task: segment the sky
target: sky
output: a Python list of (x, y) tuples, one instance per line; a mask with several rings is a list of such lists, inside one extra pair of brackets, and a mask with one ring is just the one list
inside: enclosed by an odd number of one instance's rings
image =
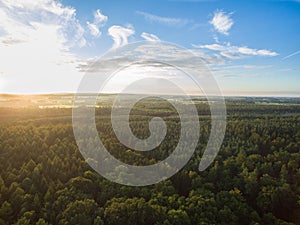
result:
[[(141, 0), (137, 1), (95, 0), (80, 1), (76, 0), (0, 0), (0, 93), (7, 93), (26, 94), (75, 92), (85, 72), (85, 67), (92, 61), (99, 58), (107, 52), (138, 41), (159, 42), (163, 41), (176, 44), (199, 54), (217, 81), (224, 95), (243, 96), (300, 96), (300, 0), (225, 1), (209, 0)], [(127, 79), (125, 72), (120, 79)]]

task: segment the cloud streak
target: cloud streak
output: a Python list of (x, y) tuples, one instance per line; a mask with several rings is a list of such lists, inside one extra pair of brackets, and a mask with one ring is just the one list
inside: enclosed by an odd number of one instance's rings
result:
[(248, 56), (260, 56), (273, 57), (279, 55), (277, 52), (272, 51), (264, 49), (258, 49), (250, 48), (246, 46), (233, 46), (229, 43), (226, 45), (217, 44), (201, 45), (192, 45), (197, 48), (210, 50), (219, 52), (219, 54), (229, 59), (235, 59), (242, 58)]
[(250, 77), (256, 77), (262, 75), (258, 73), (251, 74), (247, 74), (243, 73), (245, 74), (221, 74), (217, 76), (220, 78), (235, 78)]
[(99, 37), (101, 36), (101, 32), (97, 25), (93, 23), (87, 22), (87, 26), (89, 30), (91, 35), (95, 37)]
[(147, 41), (155, 42), (159, 42), (160, 40), (156, 35), (143, 32), (141, 35), (142, 39), (143, 38)]
[(300, 50), (298, 51), (297, 51), (286, 56), (281, 59), (284, 60), (285, 60), (296, 55), (300, 54)]
[(156, 15), (141, 11), (137, 11), (136, 13), (143, 16), (145, 19), (146, 20), (150, 22), (154, 22), (169, 26), (183, 26), (193, 21), (187, 19), (179, 18), (163, 17)]

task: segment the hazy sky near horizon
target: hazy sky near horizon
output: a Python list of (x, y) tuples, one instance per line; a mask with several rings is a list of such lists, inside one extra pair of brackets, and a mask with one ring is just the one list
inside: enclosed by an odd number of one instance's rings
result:
[(145, 40), (155, 42), (164, 41), (176, 44), (196, 52), (202, 57), (217, 80), (224, 95), (300, 96), (300, 0), (294, 0), (231, 1), (205, 0), (152, 0), (127, 1), (105, 0), (94, 1), (62, 0), (0, 0), (0, 93), (42, 93), (75, 92), (84, 73), (84, 68), (88, 63), (104, 54), (111, 49), (119, 48), (129, 43)]

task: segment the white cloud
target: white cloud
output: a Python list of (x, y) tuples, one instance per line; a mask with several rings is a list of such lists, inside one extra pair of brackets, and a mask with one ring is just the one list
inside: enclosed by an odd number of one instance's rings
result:
[(219, 44), (212, 44), (208, 45), (192, 45), (193, 47), (197, 48), (201, 48), (217, 51), (221, 51), (225, 50), (225, 47)]
[(0, 25), (1, 29), (0, 36), (0, 51), (1, 71), (5, 77), (5, 84), (0, 91), (23, 93), (24, 92), (46, 92), (58, 90), (71, 90), (76, 87), (77, 82), (80, 75), (76, 68), (76, 63), (78, 59), (70, 50), (74, 47), (81, 47), (85, 45), (84, 30), (76, 18), (76, 9), (64, 6), (60, 3), (54, 0), (29, 0), (25, 1), (21, 0), (3, 0), (0, 5)]
[(161, 40), (156, 36), (156, 35), (143, 32), (141, 35), (141, 37), (145, 39), (147, 41), (157, 42)]
[(233, 26), (234, 22), (231, 17), (232, 13), (230, 13), (226, 14), (226, 13), (220, 10), (217, 10), (214, 14), (214, 15), (211, 21), (210, 22), (214, 27), (215, 30), (225, 35), (226, 35), (230, 34), (228, 32), (231, 28)]
[(102, 13), (99, 9), (94, 12), (94, 21), (92, 22), (87, 21), (87, 26), (89, 30), (91, 35), (95, 37), (100, 37), (102, 33), (100, 30), (100, 27), (103, 27), (107, 21), (108, 19), (108, 17), (103, 14)]
[(87, 23), (87, 27), (89, 28), (90, 32), (91, 35), (95, 37), (99, 37), (101, 35), (101, 31), (100, 30), (97, 26), (98, 25), (88, 22)]
[(276, 52), (264, 49), (257, 49), (251, 48), (244, 46), (233, 46), (229, 43), (226, 45), (215, 44), (205, 45), (192, 45), (197, 48), (198, 48), (221, 52), (219, 54), (227, 58), (232, 59), (241, 58), (247, 56), (267, 56), (271, 57), (276, 56), (279, 54)]
[(34, 12), (32, 11), (36, 12), (38, 10), (42, 10), (45, 12), (51, 13), (55, 15), (64, 17), (66, 19), (70, 19), (74, 16), (75, 12), (75, 9), (71, 7), (65, 7), (60, 3), (56, 1), (50, 0), (25, 0), (27, 1), (19, 0), (2, 0), (3, 6), (11, 10), (17, 11), (15, 10), (23, 11), (23, 13), (25, 13), (29, 11)]
[(111, 26), (108, 30), (108, 34), (113, 38), (114, 42), (113, 48), (117, 48), (125, 45), (128, 44), (128, 37), (134, 34), (135, 32), (133, 28), (131, 27), (125, 27), (114, 25), (115, 26)]
[(143, 16), (147, 21), (160, 23), (161, 24), (171, 26), (182, 26), (187, 24), (193, 21), (191, 21), (187, 19), (177, 18), (163, 17), (148, 13), (140, 11), (137, 11), (137, 13)]
[(107, 16), (103, 15), (101, 11), (98, 9), (94, 14), (94, 23), (97, 24), (102, 24), (107, 22), (108, 18)]
[(31, 33), (34, 33), (35, 27), (31, 25), (34, 23), (39, 23), (51, 26), (52, 25), (58, 25), (57, 35), (64, 39), (65, 43), (68, 47), (72, 47), (84, 39), (83, 35), (84, 31), (80, 24), (76, 18), (76, 10), (70, 7), (66, 7), (54, 0), (35, 0), (37, 1), (29, 0), (25, 1), (17, 0), (12, 1), (4, 0), (0, 6), (0, 26), (4, 34), (0, 36), (0, 41), (9, 44), (14, 44), (31, 41)]

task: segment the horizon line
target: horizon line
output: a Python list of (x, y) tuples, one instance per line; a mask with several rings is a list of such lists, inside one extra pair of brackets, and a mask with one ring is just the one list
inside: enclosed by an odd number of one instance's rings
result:
[[(81, 94), (85, 95), (90, 94), (97, 94), (97, 95), (101, 94), (108, 95), (118, 95), (121, 93), (85, 93), (65, 92), (43, 92), (41, 93), (0, 93), (0, 97), (2, 95), (21, 96), (34, 96), (53, 95), (74, 95)], [(214, 95), (210, 95), (208, 96), (222, 97), (226, 98), (227, 97), (269, 97), (275, 98), (277, 97), (284, 98), (300, 98), (300, 93), (295, 95), (290, 95), (270, 94), (236, 94), (218, 95), (220, 96)], [(154, 95), (173, 96), (182, 96), (182, 95), (171, 93), (156, 94), (150, 93), (122, 93), (120, 94), (127, 95), (150, 95), (156, 96)], [(205, 97), (209, 95), (207, 95), (201, 94), (203, 95), (197, 94), (189, 94), (189, 96), (198, 96)]]

